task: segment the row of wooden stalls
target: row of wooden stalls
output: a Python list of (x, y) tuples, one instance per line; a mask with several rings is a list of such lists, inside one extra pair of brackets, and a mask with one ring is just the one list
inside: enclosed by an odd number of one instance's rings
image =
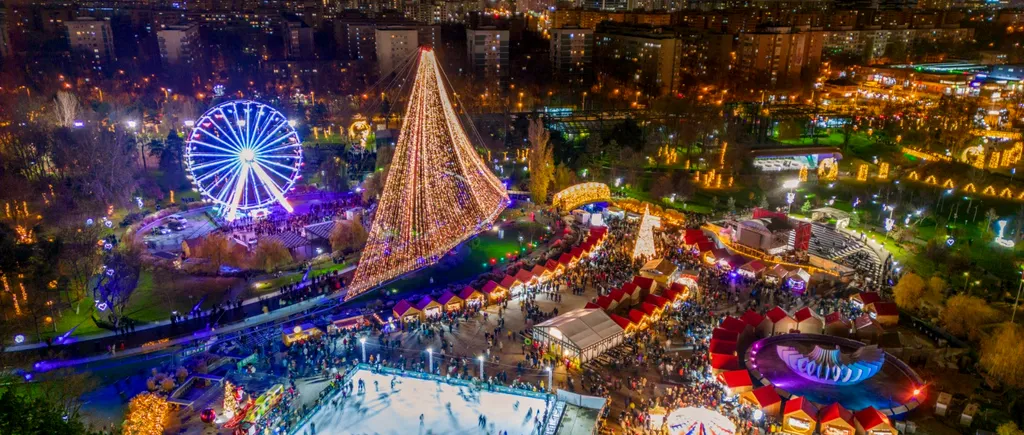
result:
[(414, 321), (421, 321), (438, 316), (445, 312), (460, 311), (466, 306), (475, 307), (499, 302), (511, 297), (517, 297), (529, 287), (549, 280), (559, 275), (599, 248), (607, 237), (607, 227), (593, 227), (580, 245), (556, 258), (552, 258), (541, 264), (537, 264), (532, 269), (522, 268), (514, 274), (506, 274), (499, 283), (491, 279), (478, 289), (468, 285), (457, 293), (447, 290), (439, 297), (424, 296), (417, 301), (400, 300), (392, 309), (393, 318), (403, 322)]
[(628, 335), (646, 328), (660, 319), (664, 312), (674, 303), (688, 298), (692, 289), (675, 282), (656, 295), (660, 287), (653, 278), (636, 276), (632, 281), (613, 291), (607, 296), (599, 297), (597, 302), (590, 302), (585, 307), (565, 313), (534, 326), (532, 330), (532, 341), (577, 367), (616, 346)]
[(684, 232), (682, 239), (683, 246), (699, 256), (708, 265), (716, 266), (727, 271), (734, 271), (741, 276), (751, 279), (763, 278), (767, 283), (786, 283), (791, 290), (796, 293), (803, 293), (810, 282), (811, 276), (807, 270), (799, 267), (779, 264), (769, 267), (765, 262), (735, 253), (730, 253), (727, 249), (721, 248), (700, 229), (689, 229)]
[(738, 403), (761, 411), (764, 415), (781, 421), (783, 433), (797, 435), (810, 435), (817, 433), (835, 435), (898, 435), (897, 431), (889, 417), (874, 407), (868, 407), (854, 413), (837, 403), (833, 403), (821, 408), (804, 397), (791, 396), (784, 400), (774, 386), (768, 385), (755, 388), (746, 369), (718, 374), (718, 381), (725, 386), (726, 394), (738, 397)]

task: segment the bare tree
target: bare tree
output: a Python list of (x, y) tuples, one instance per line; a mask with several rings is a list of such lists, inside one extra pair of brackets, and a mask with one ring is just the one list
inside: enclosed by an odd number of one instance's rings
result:
[(536, 118), (529, 123), (528, 136), (531, 146), (528, 158), (528, 163), (530, 175), (529, 188), (533, 201), (538, 204), (546, 203), (549, 186), (553, 179), (554, 172), (553, 149), (550, 143), (550, 132), (545, 128), (542, 119)]
[(69, 92), (63, 91), (59, 91), (54, 99), (54, 114), (57, 124), (62, 127), (69, 128), (73, 126), (75, 121), (79, 114), (81, 107), (77, 96)]

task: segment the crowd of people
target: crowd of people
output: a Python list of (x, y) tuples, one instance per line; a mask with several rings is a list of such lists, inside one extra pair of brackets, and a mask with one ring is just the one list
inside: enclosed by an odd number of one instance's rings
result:
[(253, 233), (257, 236), (276, 235), (287, 231), (299, 233), (306, 226), (321, 223), (328, 222), (338, 217), (343, 217), (345, 212), (361, 205), (361, 199), (358, 195), (350, 194), (332, 200), (315, 203), (311, 205), (308, 211), (301, 213), (290, 213), (276, 212), (261, 218), (241, 217), (231, 222), (224, 222), (220, 227), (221, 231), (233, 233)]
[[(357, 330), (333, 330), (285, 349), (268, 349), (264, 361), (275, 372), (289, 378), (295, 391), (294, 380), (317, 375), (331, 380), (330, 387), (321, 392), (317, 402), (346, 399), (343, 373), (356, 362), (420, 373), (425, 372), (457, 380), (476, 380), (482, 389), (498, 385), (538, 392), (556, 387), (609, 399), (609, 421), (616, 423), (617, 432), (633, 434), (660, 433), (656, 416), (680, 407), (693, 406), (717, 410), (735, 421), (738, 434), (779, 431), (778, 422), (770, 417), (753, 418), (753, 410), (728, 397), (712, 374), (708, 352), (710, 334), (725, 315), (737, 314), (749, 309), (761, 312), (777, 305), (789, 310), (809, 305), (822, 315), (835, 311), (852, 314), (853, 309), (838, 291), (814, 295), (795, 294), (783, 285), (743, 277), (706, 264), (694, 253), (678, 246), (680, 229), (665, 229), (655, 239), (659, 253), (678, 267), (696, 273), (698, 290), (684, 303), (666, 311), (661, 320), (625, 339), (624, 343), (601, 358), (606, 364), (585, 364), (581, 367), (530, 340), (533, 325), (558, 315), (563, 295), (571, 293), (594, 300), (631, 280), (646, 259), (633, 258), (632, 251), (638, 224), (625, 220), (608, 221), (608, 235), (601, 249), (550, 280), (488, 307), (468, 306), (420, 320), (365, 325)], [(475, 324), (485, 340), (482, 348), (468, 349), (461, 338), (466, 324)], [(511, 306), (518, 305), (524, 328), (512, 331), (504, 324)], [(479, 378), (475, 368), (482, 354), (489, 368), (487, 377)], [(546, 369), (558, 368), (557, 385), (546, 385)], [(285, 424), (295, 424), (308, 410), (293, 410)], [(319, 291), (332, 292), (331, 285), (320, 282)], [(505, 348), (519, 349), (518, 356), (510, 357)], [(371, 337), (363, 344), (359, 337)]]

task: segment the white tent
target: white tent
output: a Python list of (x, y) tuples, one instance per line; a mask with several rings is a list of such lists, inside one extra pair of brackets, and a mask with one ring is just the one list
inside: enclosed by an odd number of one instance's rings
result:
[(597, 356), (622, 342), (624, 330), (601, 309), (589, 309), (581, 308), (563, 314), (536, 325), (533, 329), (533, 338), (540, 343), (546, 343), (560, 348), (563, 356), (578, 357), (581, 363)]

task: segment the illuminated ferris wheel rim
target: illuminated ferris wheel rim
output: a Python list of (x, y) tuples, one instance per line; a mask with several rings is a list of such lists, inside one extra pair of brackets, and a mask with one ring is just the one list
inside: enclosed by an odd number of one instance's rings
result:
[(217, 205), (227, 220), (232, 221), (242, 214), (279, 204), (290, 213), (294, 210), (285, 197), (301, 177), (302, 157), (301, 141), (292, 122), (271, 106), (252, 100), (232, 100), (213, 106), (197, 120), (188, 136), (185, 154), (189, 177), (205, 199)]

